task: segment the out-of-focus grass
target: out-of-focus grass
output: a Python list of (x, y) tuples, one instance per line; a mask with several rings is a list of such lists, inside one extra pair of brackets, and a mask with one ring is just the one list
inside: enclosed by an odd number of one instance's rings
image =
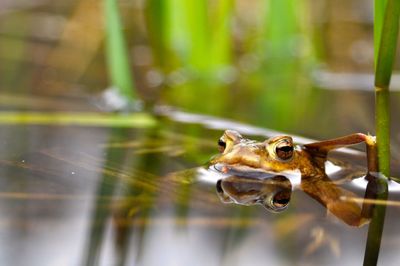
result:
[[(163, 14), (159, 16), (165, 20), (157, 19), (152, 22), (159, 23), (158, 27), (164, 29), (166, 43), (171, 53), (171, 58), (175, 58), (184, 65), (201, 74), (211, 74), (219, 68), (231, 64), (230, 60), (232, 37), (231, 19), (233, 10), (233, 0), (221, 0), (214, 2), (212, 8), (207, 1), (196, 1), (172, 0), (167, 2), (162, 6)], [(153, 33), (149, 32), (150, 36)]]
[(206, 112), (211, 113), (217, 110), (224, 104), (219, 101), (209, 100), (204, 104), (203, 100), (217, 95), (224, 96), (226, 91), (224, 71), (231, 67), (232, 47), (233, 43), (231, 21), (234, 9), (233, 0), (220, 0), (216, 2), (176, 0), (166, 1), (152, 0), (147, 3), (146, 13), (149, 37), (151, 41), (156, 65), (165, 77), (168, 88), (161, 93), (168, 103), (200, 112)]
[(104, 0), (104, 7), (106, 30), (106, 45), (107, 49), (106, 53), (108, 70), (112, 85), (117, 88), (121, 95), (122, 95), (129, 100), (133, 100), (136, 96), (132, 72), (130, 68), (129, 58), (130, 58), (126, 45), (123, 33), (121, 19), (116, 0)]
[(274, 124), (277, 129), (288, 130), (298, 127), (295, 122), (306, 115), (306, 111), (313, 108), (306, 99), (312, 96), (311, 91), (312, 86), (309, 77), (310, 71), (309, 66), (315, 61), (312, 43), (312, 34), (310, 22), (302, 18), (303, 13), (310, 8), (307, 2), (290, 0), (272, 0), (265, 2), (265, 15), (263, 31), (263, 39), (259, 48), (264, 60), (262, 67), (263, 74), (263, 85), (260, 86), (261, 90), (257, 92), (256, 105), (259, 115), (264, 121), (263, 125), (267, 126)]
[(157, 122), (151, 115), (144, 113), (135, 113), (127, 115), (111, 114), (87, 113), (82, 112), (76, 113), (52, 113), (30, 112), (0, 112), (0, 124), (42, 125), (66, 125), (89, 126), (119, 127), (146, 128), (156, 126)]
[(158, 68), (165, 69), (172, 63), (168, 61), (167, 49), (167, 40), (166, 35), (168, 26), (164, 23), (167, 23), (166, 16), (167, 18), (166, 10), (168, 1), (162, 0), (149, 0), (145, 2), (146, 4), (145, 12), (146, 16), (146, 24), (150, 43), (154, 57), (154, 67)]

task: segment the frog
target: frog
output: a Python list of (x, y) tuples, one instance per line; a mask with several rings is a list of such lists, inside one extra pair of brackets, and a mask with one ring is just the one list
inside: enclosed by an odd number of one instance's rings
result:
[[(365, 143), (367, 152), (367, 172), (365, 176), (367, 180), (372, 181), (373, 179), (370, 174), (377, 171), (376, 150), (376, 140), (374, 136), (361, 133), (357, 133), (333, 139), (314, 142), (302, 145), (295, 144), (292, 137), (288, 135), (280, 135), (269, 138), (264, 141), (257, 141), (245, 138), (238, 132), (234, 130), (226, 130), (218, 141), (218, 148), (220, 153), (210, 160), (210, 165), (226, 176), (217, 182), (217, 193), (223, 202), (233, 202), (244, 205), (261, 204), (269, 210), (275, 212), (280, 212), (287, 209), (290, 199), (289, 186), (284, 178), (288, 173), (299, 172), (301, 180), (299, 188), (321, 204), (332, 214), (349, 225), (358, 227), (368, 223), (371, 216), (371, 205), (364, 203), (360, 206), (357, 202), (350, 200), (343, 200), (343, 198), (350, 199), (358, 197), (354, 193), (336, 185), (327, 175), (325, 165), (329, 151), (360, 143)], [(372, 192), (366, 192), (366, 197), (373, 197)], [(277, 182), (282, 179), (285, 182)]]

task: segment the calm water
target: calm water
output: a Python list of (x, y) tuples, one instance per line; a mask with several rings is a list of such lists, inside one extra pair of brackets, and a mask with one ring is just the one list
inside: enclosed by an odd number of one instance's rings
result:
[[(367, 227), (354, 228), (327, 214), (323, 207), (300, 190), (294, 192), (288, 210), (279, 214), (270, 213), (260, 206), (241, 206), (221, 203), (216, 193), (215, 176), (204, 177), (204, 163), (217, 152), (216, 141), (222, 132), (222, 127), (241, 129), (247, 134), (266, 135), (275, 133), (266, 130), (228, 121), (180, 113), (169, 113), (176, 120), (201, 120), (203, 124), (178, 122), (162, 117), (161, 127), (144, 129), (65, 126), (1, 125), (1, 160), (0, 166), (1, 198), (0, 208), (3, 213), (0, 224), (1, 244), (0, 260), (2, 265), (227, 265), (352, 265), (362, 264), (364, 252)], [(388, 206), (380, 262), (384, 265), (395, 265), (399, 257), (397, 250), (400, 230), (396, 225), (399, 218), (398, 207)], [(353, 157), (354, 163), (362, 163), (363, 158)], [(363, 189), (354, 189), (356, 193), (363, 197)], [(400, 200), (394, 192), (391, 200)]]

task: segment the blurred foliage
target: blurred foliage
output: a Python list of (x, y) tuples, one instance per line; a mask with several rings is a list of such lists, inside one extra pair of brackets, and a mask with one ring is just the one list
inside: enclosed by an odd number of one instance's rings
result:
[[(316, 61), (312, 43), (311, 21), (307, 18), (308, 2), (297, 3), (292, 0), (278, 1), (274, 0), (257, 4), (252, 7), (259, 17), (257, 26), (257, 33), (250, 39), (245, 41), (251, 50), (242, 55), (235, 52), (235, 39), (244, 37), (235, 36), (237, 9), (236, 3), (230, 0), (189, 2), (177, 0), (171, 1), (154, 1), (148, 1), (147, 10), (148, 32), (159, 69), (166, 78), (164, 90), (165, 99), (168, 103), (198, 112), (217, 114), (231, 116), (230, 110), (234, 109), (240, 112), (252, 114), (256, 113), (257, 117), (252, 116), (243, 118), (267, 126), (272, 124), (279, 128), (295, 127), (293, 120), (303, 115), (310, 106), (304, 99), (309, 96), (310, 89), (309, 74)], [(234, 56), (242, 56), (242, 66), (238, 65), (238, 60)], [(247, 84), (249, 79), (255, 84)], [(241, 78), (247, 75), (250, 79)], [(242, 101), (245, 97), (249, 101)]]
[(121, 18), (120, 17), (116, 0), (104, 0), (104, 8), (106, 28), (106, 40), (107, 50), (106, 54), (107, 56), (108, 70), (111, 80), (112, 85), (117, 88), (121, 95), (131, 101), (136, 95), (133, 82), (133, 75), (130, 69), (129, 56), (122, 30)]
[[(76, 106), (73, 102), (83, 99), (87, 101), (91, 111), (97, 107), (95, 97), (110, 86), (121, 88), (126, 97), (140, 98), (148, 105), (161, 103), (182, 108), (188, 111), (222, 116), (271, 128), (313, 136), (329, 137), (357, 130), (372, 131), (371, 105), (364, 101), (364, 96), (348, 90), (340, 95), (318, 89), (321, 79), (320, 70), (356, 73), (371, 69), (373, 56), (371, 52), (372, 43), (367, 40), (372, 32), (372, 23), (367, 15), (373, 8), (368, 4), (358, 5), (357, 10), (349, 7), (355, 0), (347, 4), (331, 1), (324, 2), (283, 0), (257, 1), (233, 0), (191, 1), (178, 0), (112, 1), (81, 0), (66, 3), (38, 1), (5, 4), (0, 19), (0, 58), (3, 62), (0, 66), (0, 87), (11, 94), (21, 93), (30, 96), (59, 96)], [(321, 84), (333, 90), (339, 78)], [(318, 134), (312, 128), (317, 119), (320, 123)], [(321, 114), (320, 110), (325, 108), (328, 103), (331, 111)], [(356, 108), (350, 102), (358, 100), (359, 104)], [(337, 124), (334, 131), (330, 127), (333, 123)], [(351, 27), (348, 32), (341, 29)], [(8, 102), (5, 108), (12, 108)], [(348, 89), (354, 88), (351, 82)]]

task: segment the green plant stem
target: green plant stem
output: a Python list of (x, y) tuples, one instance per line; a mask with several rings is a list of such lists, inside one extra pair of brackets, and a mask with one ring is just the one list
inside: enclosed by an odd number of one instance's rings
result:
[[(396, 0), (375, 0), (375, 28), (374, 32), (375, 58), (375, 88), (376, 110), (376, 128), (379, 172), (382, 174), (375, 180), (377, 184), (377, 193), (376, 198), (379, 200), (387, 200), (388, 194), (388, 188), (387, 177), (390, 177), (390, 139), (389, 88), (391, 75), (396, 52), (400, 6), (400, 1)], [(379, 252), (383, 230), (386, 207), (385, 205), (376, 205), (373, 211), (371, 223), (369, 227), (367, 240), (364, 259), (364, 265), (376, 265), (378, 260)]]
[(122, 96), (132, 101), (135, 97), (134, 85), (129, 62), (129, 54), (126, 47), (124, 35), (123, 35), (121, 19), (118, 9), (117, 0), (104, 0), (105, 23), (106, 27), (106, 47), (107, 49), (106, 54), (109, 73), (112, 85), (116, 87)]
[(390, 176), (390, 130), (389, 99), (389, 87), (393, 65), (396, 53), (397, 39), (399, 27), (400, 1), (396, 0), (388, 0), (387, 2), (385, 15), (382, 28), (381, 39), (378, 52), (378, 56), (376, 64), (375, 79), (376, 114), (376, 124), (377, 136), (379, 171), (384, 175), (388, 177)]
[(374, 60), (375, 64), (377, 63), (378, 57), (378, 53), (381, 40), (381, 35), (384, 17), (387, 0), (375, 0), (374, 3), (374, 49), (375, 47)]
[(378, 51), (378, 55), (376, 63), (375, 80), (376, 115), (376, 125), (377, 137), (378, 153), (379, 171), (384, 175), (388, 177), (390, 176), (390, 114), (389, 109), (390, 105), (389, 100), (390, 95), (389, 91), (389, 87), (394, 60), (396, 55), (397, 39), (399, 27), (400, 1), (394, 0), (386, 0), (386, 10), (381, 29), (380, 40)]

